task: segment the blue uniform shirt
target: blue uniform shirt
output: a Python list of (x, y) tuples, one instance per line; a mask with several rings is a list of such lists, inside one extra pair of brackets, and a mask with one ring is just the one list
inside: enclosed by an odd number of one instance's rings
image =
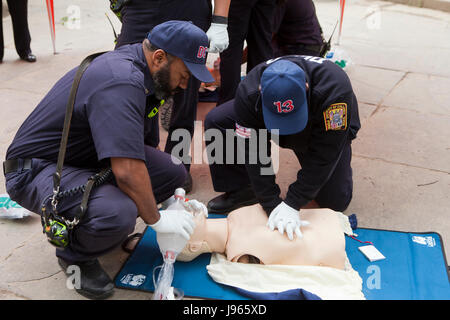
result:
[[(126, 45), (118, 50), (106, 53), (96, 58), (89, 66), (83, 75), (77, 93), (68, 141), (65, 163), (80, 167), (98, 167), (100, 161), (113, 157), (121, 157), (145, 160), (144, 144), (150, 142), (158, 132), (157, 122), (147, 116), (151, 109), (160, 104), (153, 96), (153, 82), (144, 55), (142, 44)], [(23, 123), (7, 151), (6, 159), (23, 158), (36, 158), (57, 161), (67, 102), (69, 94), (77, 67), (75, 67), (59, 80)]]

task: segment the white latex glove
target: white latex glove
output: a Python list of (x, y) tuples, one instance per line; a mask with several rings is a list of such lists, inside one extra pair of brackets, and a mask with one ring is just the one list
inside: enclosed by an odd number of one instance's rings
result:
[(182, 210), (160, 210), (160, 219), (154, 224), (148, 226), (152, 227), (157, 233), (176, 233), (180, 235), (187, 240), (189, 240), (190, 236), (193, 232), (195, 227), (195, 223), (193, 219), (193, 215), (186, 211)]
[(191, 212), (194, 216), (198, 214), (204, 214), (205, 217), (208, 217), (208, 211), (206, 206), (202, 203), (201, 202), (194, 199), (192, 200), (190, 200), (183, 202), (183, 205), (187, 211)]
[[(206, 206), (202, 203), (194, 199), (190, 200), (181, 202), (186, 210), (194, 215), (201, 213), (203, 213), (207, 218), (208, 216), (208, 211)], [(176, 201), (174, 195), (169, 198), (161, 203), (161, 210), (165, 210), (172, 204)]]
[(285, 230), (287, 235), (290, 240), (294, 239), (293, 233), (295, 233), (299, 239), (303, 237), (299, 227), (309, 225), (309, 221), (301, 221), (300, 216), (300, 212), (283, 202), (281, 202), (271, 213), (268, 220), (267, 225), (272, 231), (277, 228), (281, 235)]
[(209, 49), (208, 47), (208, 52), (219, 53), (223, 51), (227, 48), (229, 44), (229, 40), (227, 28), (227, 24), (217, 23), (212, 23), (206, 34), (210, 42)]

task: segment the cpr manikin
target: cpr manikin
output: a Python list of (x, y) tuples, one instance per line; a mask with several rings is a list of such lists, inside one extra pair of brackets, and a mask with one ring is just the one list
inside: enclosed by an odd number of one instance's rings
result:
[(233, 211), (226, 218), (214, 219), (207, 219), (202, 213), (194, 216), (196, 227), (187, 245), (177, 259), (181, 261), (191, 261), (201, 254), (207, 252), (214, 252), (223, 253), (230, 262), (255, 263), (267, 265), (279, 264), (288, 265), (326, 266), (344, 270), (346, 256), (345, 251), (345, 240), (338, 216), (335, 211), (328, 209), (301, 209), (300, 214), (302, 221), (309, 221), (310, 225), (302, 227), (303, 238), (295, 236), (294, 240), (289, 240), (285, 235), (281, 235), (277, 230), (271, 231), (267, 226), (268, 216), (260, 205), (243, 207)]

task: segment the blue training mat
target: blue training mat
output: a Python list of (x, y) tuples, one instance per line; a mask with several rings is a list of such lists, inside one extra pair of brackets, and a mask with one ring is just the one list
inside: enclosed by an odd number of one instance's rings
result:
[[(359, 273), (363, 281), (363, 293), (368, 300), (384, 300), (441, 299), (450, 300), (450, 284), (447, 264), (440, 236), (436, 233), (414, 233), (360, 228), (353, 231), (358, 235), (357, 239), (364, 241), (371, 241), (387, 259), (374, 262), (370, 262), (357, 248), (366, 245), (346, 236), (346, 251), (353, 268)], [(156, 241), (156, 234), (151, 228), (147, 228), (138, 244), (115, 278), (115, 284), (117, 288), (140, 290), (154, 292), (152, 272), (154, 268), (162, 264), (162, 257)], [(191, 262), (176, 262), (174, 267), (175, 273), (172, 286), (183, 290), (185, 296), (212, 299), (233, 300), (248, 299), (230, 287), (214, 282), (207, 272), (206, 267), (209, 263), (211, 254), (203, 254)]]
[(363, 292), (367, 300), (426, 300), (431, 299), (450, 300), (450, 281), (447, 262), (445, 257), (445, 253), (440, 235), (432, 232), (426, 233), (416, 233), (360, 228), (353, 231), (358, 235), (357, 239), (364, 241), (370, 241), (387, 259), (371, 262), (359, 251), (358, 247), (367, 245), (346, 236), (346, 252), (353, 267), (359, 274), (363, 281)]
[[(156, 234), (151, 228), (147, 227), (142, 238), (137, 245), (135, 249), (116, 276), (114, 281), (116, 288), (141, 290), (153, 292), (155, 288), (153, 282), (153, 269), (163, 263), (163, 259), (156, 241)], [(219, 284), (213, 281), (211, 277), (208, 275), (206, 267), (210, 263), (211, 254), (206, 253), (201, 255), (191, 262), (175, 262), (174, 267), (174, 279), (172, 285), (174, 287), (183, 290), (185, 296), (191, 297), (215, 299), (226, 300), (237, 300), (248, 299), (238, 293), (230, 287)], [(157, 272), (154, 277), (157, 279)]]

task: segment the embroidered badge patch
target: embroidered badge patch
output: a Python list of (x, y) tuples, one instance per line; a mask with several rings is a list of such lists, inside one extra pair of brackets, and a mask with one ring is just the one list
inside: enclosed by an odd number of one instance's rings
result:
[(346, 130), (347, 126), (347, 103), (337, 103), (333, 104), (324, 111), (325, 130)]

